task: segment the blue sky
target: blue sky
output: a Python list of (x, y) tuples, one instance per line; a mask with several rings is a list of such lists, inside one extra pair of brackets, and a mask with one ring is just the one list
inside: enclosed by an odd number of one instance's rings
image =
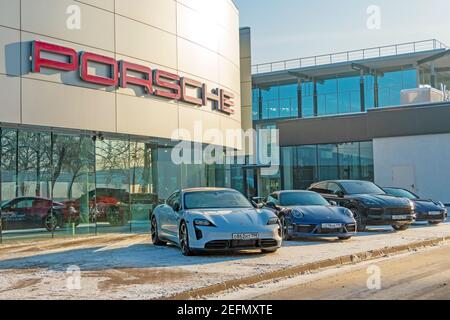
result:
[[(240, 11), (241, 26), (248, 26), (252, 28), (252, 46), (253, 64), (266, 62), (334, 52), (436, 38), (450, 46), (450, 0), (429, 0), (425, 1), (413, 0), (262, 0), (234, 0)], [(369, 17), (367, 10), (370, 5), (377, 5), (380, 9), (380, 29), (369, 29), (366, 24)]]

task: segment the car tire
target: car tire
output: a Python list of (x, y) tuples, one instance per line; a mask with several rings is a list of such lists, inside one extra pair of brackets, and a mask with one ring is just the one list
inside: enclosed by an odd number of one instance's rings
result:
[(270, 254), (274, 253), (278, 251), (278, 249), (263, 249), (260, 251), (264, 254)]
[(44, 219), (44, 225), (45, 229), (49, 232), (53, 232), (57, 229), (58, 225), (58, 219), (53, 214), (49, 213)]
[(152, 216), (151, 221), (151, 236), (152, 242), (154, 246), (165, 246), (167, 243), (161, 240), (159, 236), (158, 231), (157, 220), (155, 216)]
[(350, 236), (346, 237), (339, 237), (337, 238), (341, 241), (346, 241), (351, 239), (352, 237), (353, 236)]
[(184, 256), (192, 256), (195, 254), (194, 253), (191, 249), (189, 243), (189, 234), (186, 223), (183, 221), (180, 226), (179, 237), (180, 248)]
[(410, 228), (410, 225), (394, 225), (392, 226), (395, 231), (404, 231)]
[(360, 232), (365, 232), (367, 228), (367, 225), (359, 211), (356, 207), (351, 207), (350, 209), (352, 212), (357, 224), (357, 231)]
[(427, 222), (431, 225), (435, 225), (434, 226), (444, 223), (441, 221), (431, 221)]
[(288, 241), (292, 240), (292, 236), (289, 233), (288, 223), (287, 222), (285, 217), (283, 216), (281, 216), (280, 219), (280, 224), (282, 233), (282, 237), (283, 241)]

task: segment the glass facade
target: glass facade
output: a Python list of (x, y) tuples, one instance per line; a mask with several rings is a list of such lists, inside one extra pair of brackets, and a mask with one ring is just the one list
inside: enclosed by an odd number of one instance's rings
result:
[(181, 187), (233, 187), (244, 192), (241, 179), (232, 179), (232, 166), (222, 164), (212, 165), (175, 165), (171, 160), (172, 147), (162, 141), (154, 140), (150, 142), (125, 139), (95, 137), (85, 134), (73, 134), (0, 128), (1, 133), (0, 146), (0, 173), (1, 231), (2, 240), (15, 239), (61, 237), (117, 232), (149, 232), (149, 213), (175, 190)]
[(292, 189), (299, 190), (306, 189), (313, 183), (325, 180), (346, 179), (352, 179), (374, 181), (373, 148), (372, 142), (355, 142), (353, 143), (323, 145), (313, 145), (293, 147), (286, 147), (282, 148), (282, 175), (283, 189)]
[[(288, 118), (298, 118), (301, 109), (301, 117), (306, 118), (316, 116), (325, 116), (350, 113), (355, 113), (374, 108), (392, 107), (400, 105), (400, 92), (404, 89), (410, 89), (418, 87), (417, 69), (406, 69), (391, 72), (379, 73), (375, 75), (365, 75), (341, 76), (337, 75), (322, 79), (318, 79), (314, 82), (301, 82), (301, 98), (299, 102), (299, 86), (297, 82), (289, 84), (273, 85), (265, 87), (254, 87), (253, 92), (253, 120), (264, 120)], [(364, 92), (360, 91), (363, 84)]]

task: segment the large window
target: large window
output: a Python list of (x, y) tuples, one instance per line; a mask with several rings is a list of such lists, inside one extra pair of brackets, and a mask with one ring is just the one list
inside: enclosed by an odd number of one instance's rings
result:
[[(298, 115), (298, 95), (297, 90), (298, 86), (296, 82), (295, 84), (285, 84), (253, 89), (253, 114), (255, 120), (284, 118), (295, 117)], [(262, 104), (260, 111), (260, 103)]]
[[(93, 136), (88, 133), (70, 134), (54, 132), (23, 130), (0, 128), (0, 173), (1, 233), (2, 239), (65, 237), (102, 233), (121, 232), (149, 232), (149, 214), (172, 193), (179, 188), (202, 187), (230, 187), (232, 183), (230, 166), (223, 164), (203, 165), (197, 164), (175, 165), (171, 159), (173, 147), (165, 141), (152, 140), (151, 142), (130, 140), (123, 138)], [(238, 184), (238, 179), (234, 179), (233, 184)]]
[(356, 142), (336, 145), (314, 145), (282, 148), (282, 166), (283, 188), (288, 189), (301, 190), (306, 189), (313, 183), (326, 180), (343, 179), (352, 179), (373, 181), (374, 177), (373, 150), (373, 146), (372, 142)]
[[(364, 109), (368, 110), (377, 107), (391, 107), (400, 105), (401, 90), (416, 88), (418, 78), (416, 68), (386, 72), (376, 71), (376, 73), (364, 75), (362, 79), (364, 83), (364, 93), (361, 92), (361, 77), (359, 73), (348, 76), (328, 76), (324, 78), (315, 78), (315, 81), (302, 81), (301, 88), (302, 97), (301, 102), (302, 118), (313, 117), (316, 109), (318, 116), (324, 116), (362, 112), (361, 100), (364, 100)], [(253, 120), (277, 119), (281, 118), (298, 117), (299, 110), (298, 91), (298, 82), (290, 84), (273, 85), (266, 87), (262, 86), (253, 89)], [(436, 78), (437, 83), (450, 84), (448, 72), (439, 72)], [(429, 69), (427, 65), (421, 67), (421, 76), (422, 82), (431, 82)], [(317, 100), (314, 95), (315, 87), (317, 91)]]
[(401, 103), (401, 91), (404, 89), (411, 89), (417, 87), (417, 72), (415, 68), (410, 70), (398, 71), (385, 73), (384, 75), (378, 77), (378, 85), (379, 107), (388, 107), (399, 106)]

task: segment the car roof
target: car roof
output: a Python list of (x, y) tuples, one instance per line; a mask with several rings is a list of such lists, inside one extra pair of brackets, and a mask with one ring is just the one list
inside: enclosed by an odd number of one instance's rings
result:
[(211, 187), (205, 188), (205, 187), (203, 188), (192, 188), (182, 189), (181, 191), (185, 193), (188, 192), (197, 192), (214, 191), (232, 191), (237, 192), (239, 191), (229, 188), (217, 188)]
[(50, 201), (50, 199), (42, 197), (26, 196), (22, 196), (24, 197), (20, 197), (14, 198), (8, 201), (21, 200), (43, 200)]
[(360, 180), (324, 180), (326, 181), (322, 181), (312, 184), (315, 185), (323, 183), (335, 183), (352, 182), (357, 182), (355, 183), (364, 182), (370, 182), (372, 181)]
[(314, 193), (314, 192), (306, 190), (283, 190), (275, 192), (271, 193), (273, 194), (277, 194), (290, 193)]

